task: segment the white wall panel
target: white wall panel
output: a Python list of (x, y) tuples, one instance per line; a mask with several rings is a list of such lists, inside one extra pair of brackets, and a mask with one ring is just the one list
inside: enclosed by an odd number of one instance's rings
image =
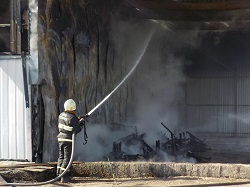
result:
[(31, 132), (31, 109), (25, 107), (25, 96), (24, 87), (22, 66), (22, 62), (21, 58), (9, 58), (0, 58), (0, 136), (0, 159), (26, 159), (31, 160), (32, 158)]

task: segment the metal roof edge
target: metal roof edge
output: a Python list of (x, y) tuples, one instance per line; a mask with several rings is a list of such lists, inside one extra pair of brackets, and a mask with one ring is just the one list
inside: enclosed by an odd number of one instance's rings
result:
[(21, 55), (0, 55), (0, 60), (3, 59), (21, 59)]

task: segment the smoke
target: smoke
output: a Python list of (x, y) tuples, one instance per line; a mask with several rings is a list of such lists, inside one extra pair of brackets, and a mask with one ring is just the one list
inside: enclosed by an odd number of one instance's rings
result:
[(32, 24), (30, 24), (30, 60), (28, 61), (29, 63), (29, 80), (30, 84), (37, 84), (38, 80), (38, 40), (38, 29), (37, 31), (38, 23), (38, 0), (30, 0), (29, 3), (29, 11), (30, 9), (29, 19), (33, 20), (32, 21)]
[(244, 125), (249, 124), (250, 124), (250, 118), (249, 114), (236, 114), (238, 115), (234, 114), (228, 114), (228, 118), (234, 120), (235, 120), (239, 123), (246, 124)]
[[(183, 72), (183, 68), (182, 59), (169, 55), (166, 59), (161, 65), (158, 70), (150, 67), (150, 72), (144, 72), (145, 76), (141, 75), (138, 81), (137, 88), (135, 88), (137, 102), (135, 108), (136, 106), (136, 122), (139, 132), (142, 132), (146, 130), (149, 140), (156, 140), (159, 133), (165, 129), (159, 123), (163, 122), (168, 125), (170, 129), (180, 125), (181, 121), (180, 116), (180, 106), (184, 97), (183, 83), (185, 83), (185, 76)], [(155, 60), (151, 62), (157, 63)]]
[(186, 124), (184, 120), (185, 114), (185, 87), (186, 81), (185, 68), (190, 62), (184, 58), (182, 52), (184, 48), (192, 46), (193, 47), (199, 45), (200, 39), (196, 32), (179, 32), (176, 35), (173, 31), (166, 29), (165, 24), (164, 27), (162, 21), (158, 26), (154, 21), (154, 26), (158, 29), (151, 42), (146, 54), (144, 56), (141, 63), (137, 69), (136, 75), (133, 78), (132, 84), (135, 97), (135, 122), (139, 132), (147, 134), (146, 141), (152, 145), (154, 145), (155, 140), (159, 140), (159, 134), (167, 131), (161, 125), (161, 121), (169, 127), (173, 132), (177, 129), (182, 127)]
[(102, 124), (98, 124), (92, 125), (90, 121), (89, 123), (86, 124), (88, 137), (88, 141), (86, 145), (83, 145), (84, 140), (83, 139), (83, 132), (80, 132), (76, 137), (75, 147), (76, 147), (74, 156), (76, 160), (91, 161), (107, 161), (106, 155), (107, 156), (108, 156), (112, 150), (113, 142), (120, 139), (121, 138), (134, 132), (134, 128), (127, 126), (126, 128), (122, 127), (118, 130), (112, 130), (107, 126)]
[[(186, 32), (178, 36), (164, 28), (151, 21), (145, 21), (138, 23), (118, 22), (113, 19), (114, 23), (110, 34), (111, 40), (115, 48), (115, 62), (112, 67), (115, 71), (119, 70), (122, 72), (113, 72), (111, 80), (122, 80), (134, 65), (143, 48), (145, 48), (145, 41), (150, 33), (154, 32), (154, 34), (149, 42), (144, 54), (140, 62), (135, 70), (127, 81), (127, 85), (132, 91), (131, 100), (129, 100), (131, 108), (129, 110), (134, 111), (132, 116), (129, 121), (124, 120), (120, 123), (127, 125), (127, 128), (118, 124), (118, 130), (112, 130), (106, 125), (101, 124), (99, 125), (87, 126), (89, 139), (87, 145), (81, 145), (83, 141), (81, 132), (77, 137), (76, 146), (77, 147), (75, 156), (78, 160), (91, 161), (95, 161), (106, 160), (105, 155), (108, 155), (112, 150), (113, 142), (130, 134), (134, 133), (134, 129), (129, 128), (136, 126), (139, 135), (145, 133), (144, 140), (155, 150), (155, 141), (159, 139), (162, 133), (167, 131), (161, 126), (161, 122), (167, 125), (173, 131), (177, 128), (182, 125), (183, 119), (183, 108), (185, 96), (185, 90), (186, 76), (184, 72), (185, 65), (189, 62), (181, 55), (180, 51), (189, 45), (197, 45), (197, 41), (196, 34), (190, 32)], [(141, 154), (141, 150), (138, 145), (131, 147), (127, 147), (123, 145), (122, 150), (129, 154)], [(183, 157), (178, 159), (178, 161), (185, 161), (194, 162), (194, 161)], [(164, 154), (164, 160), (168, 161), (172, 160), (171, 156)]]

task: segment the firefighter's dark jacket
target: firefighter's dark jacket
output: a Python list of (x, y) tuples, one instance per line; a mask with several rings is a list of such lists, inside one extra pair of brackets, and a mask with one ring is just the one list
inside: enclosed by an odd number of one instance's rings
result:
[(57, 137), (58, 138), (58, 142), (72, 142), (72, 136), (74, 130), (75, 134), (75, 135), (81, 131), (82, 129), (83, 124), (81, 122), (80, 124), (76, 115), (69, 112), (63, 112), (59, 115), (58, 120), (58, 125), (59, 133)]

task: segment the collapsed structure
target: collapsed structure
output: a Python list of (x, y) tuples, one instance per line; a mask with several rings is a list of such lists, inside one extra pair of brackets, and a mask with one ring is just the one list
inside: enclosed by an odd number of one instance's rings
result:
[(133, 133), (116, 141), (113, 142), (113, 149), (111, 153), (106, 156), (109, 160), (116, 161), (166, 161), (166, 156), (168, 161), (179, 161), (178, 158), (193, 158), (197, 162), (207, 162), (212, 158), (208, 157), (200, 156), (199, 153), (208, 151), (211, 148), (207, 146), (205, 142), (201, 140), (188, 131), (179, 133), (179, 136), (176, 136), (165, 124), (161, 123), (162, 126), (169, 132), (171, 137), (164, 135), (158, 140), (156, 140), (155, 149), (150, 146), (144, 139), (145, 133), (139, 135), (136, 127), (135, 133)]

